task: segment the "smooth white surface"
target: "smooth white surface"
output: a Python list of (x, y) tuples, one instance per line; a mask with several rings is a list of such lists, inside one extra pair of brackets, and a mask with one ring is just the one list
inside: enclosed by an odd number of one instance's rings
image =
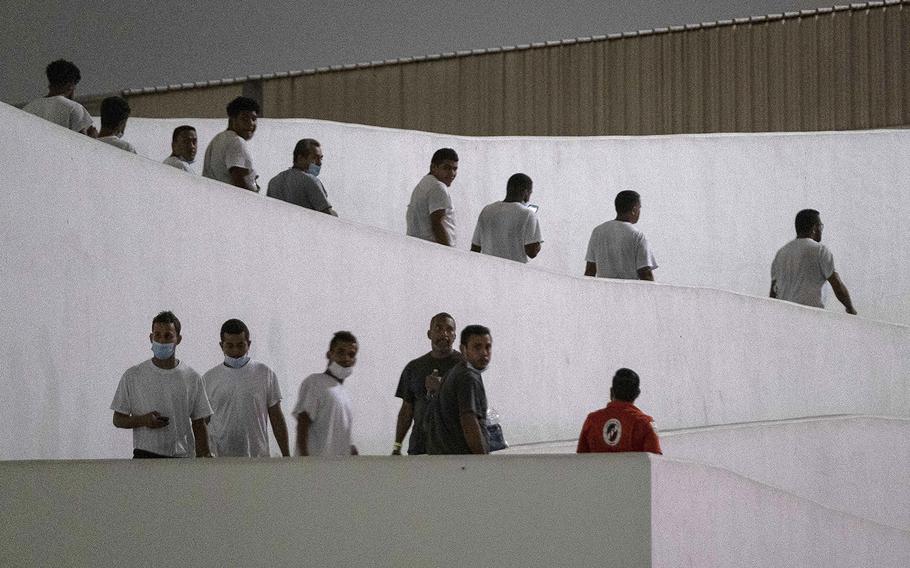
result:
[[(409, 360), (429, 350), (425, 334), (431, 315), (449, 310), (460, 326), (479, 322), (493, 329), (493, 366), (485, 376), (489, 401), (500, 411), (510, 443), (576, 438), (586, 413), (606, 401), (612, 371), (625, 365), (643, 377), (641, 404), (663, 429), (841, 413), (910, 416), (910, 328), (714, 290), (570, 277), (487, 256), (449, 249), (255, 195), (111, 148), (6, 106), (0, 106), (0, 119), (10, 126), (12, 144), (0, 145), (0, 159), (9, 165), (6, 190), (0, 193), (0, 225), (4, 226), (0, 267), (0, 326), (9, 336), (0, 345), (0, 411), (9, 425), (0, 430), (0, 459), (124, 457), (130, 455), (130, 432), (112, 428), (107, 407), (122, 371), (149, 356), (150, 319), (161, 309), (173, 309), (184, 323), (178, 357), (201, 370), (224, 359), (217, 343), (220, 324), (231, 316), (243, 319), (252, 331), (252, 355), (277, 371), (288, 415), (301, 379), (322, 370), (331, 333), (348, 328), (360, 338), (359, 362), (349, 383), (354, 404), (354, 441), (365, 454), (390, 452), (399, 401), (393, 395), (400, 371)], [(857, 377), (875, 377), (857, 389)], [(373, 128), (359, 132), (378, 137)]]

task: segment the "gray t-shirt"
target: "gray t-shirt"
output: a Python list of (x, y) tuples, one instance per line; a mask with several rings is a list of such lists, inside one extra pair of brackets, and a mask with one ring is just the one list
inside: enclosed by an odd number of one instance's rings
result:
[(809, 306), (823, 308), (822, 289), (826, 281), (835, 271), (832, 253), (823, 245), (810, 238), (798, 238), (783, 246), (777, 253), (772, 263), (771, 276), (774, 283), (777, 298)]
[(128, 142), (119, 137), (114, 135), (109, 135), (111, 136), (99, 137), (98, 140), (100, 141), (113, 146), (134, 154), (137, 154), (137, 152), (133, 146)]
[(481, 373), (467, 366), (467, 362), (461, 362), (451, 369), (444, 379), (437, 398), (433, 403), (438, 405), (435, 412), (428, 416), (426, 439), (428, 454), (470, 454), (471, 452), (463, 432), (460, 421), (462, 414), (473, 413), (484, 427), (487, 410), (487, 401)]
[(658, 267), (644, 234), (631, 223), (617, 220), (612, 220), (599, 225), (593, 230), (590, 238), (585, 261), (597, 263), (597, 278), (638, 279), (638, 269), (645, 268), (655, 269)]
[(472, 245), (480, 246), (482, 253), (525, 263), (529, 262), (525, 250), (525, 245), (542, 242), (538, 218), (535, 212), (522, 203), (498, 201), (485, 206), (479, 216), (472, 241)]
[(189, 163), (177, 156), (172, 155), (164, 159), (163, 163), (184, 171), (192, 174), (196, 174), (196, 171), (191, 167)]
[(409, 440), (408, 455), (426, 454), (424, 427), (424, 422), (427, 399), (427, 393), (425, 385), (425, 378), (432, 374), (434, 370), (438, 370), (439, 376), (443, 377), (457, 364), (464, 359), (458, 351), (452, 351), (449, 356), (441, 359), (434, 358), (428, 353), (408, 363), (401, 374), (395, 396), (412, 405), (413, 409), (413, 425)]
[(310, 209), (323, 212), (332, 206), (327, 199), (327, 193), (324, 186), (319, 178), (297, 168), (291, 167), (272, 178), (268, 183), (267, 196), (272, 197)]

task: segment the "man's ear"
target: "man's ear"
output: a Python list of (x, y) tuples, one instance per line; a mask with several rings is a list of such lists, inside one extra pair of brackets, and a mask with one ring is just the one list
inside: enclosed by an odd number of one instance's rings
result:
[(153, 333), (151, 333), (150, 332), (149, 337), (150, 342), (153, 342)]
[(178, 334), (175, 342), (175, 346), (180, 344), (180, 343), (182, 340), (182, 335)]

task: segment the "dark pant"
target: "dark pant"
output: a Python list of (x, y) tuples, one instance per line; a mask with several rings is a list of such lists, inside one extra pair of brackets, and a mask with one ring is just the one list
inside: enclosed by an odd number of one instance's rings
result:
[(140, 449), (134, 449), (133, 455), (133, 459), (144, 459), (167, 458), (172, 458), (173, 456), (160, 455), (155, 453)]

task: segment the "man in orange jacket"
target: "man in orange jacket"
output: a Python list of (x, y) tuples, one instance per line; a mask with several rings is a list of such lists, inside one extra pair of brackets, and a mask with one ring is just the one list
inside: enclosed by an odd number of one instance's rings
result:
[(610, 403), (604, 408), (588, 415), (583, 426), (578, 442), (577, 453), (606, 452), (647, 452), (662, 454), (658, 437), (652, 425), (653, 419), (637, 408), (633, 403), (640, 394), (639, 377), (634, 371), (622, 367), (614, 375), (610, 392)]

